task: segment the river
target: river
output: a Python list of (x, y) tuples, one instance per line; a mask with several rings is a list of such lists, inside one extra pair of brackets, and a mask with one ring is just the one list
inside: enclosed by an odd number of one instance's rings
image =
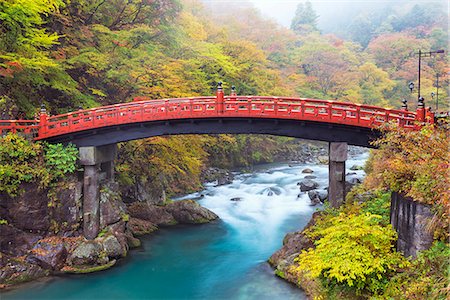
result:
[[(212, 184), (207, 184), (206, 189), (200, 193), (188, 195), (179, 199), (204, 197), (199, 200), (200, 204), (210, 209), (220, 216), (220, 220), (209, 224), (164, 228), (142, 239), (142, 247), (129, 253), (128, 257), (122, 260), (113, 268), (102, 272), (85, 275), (71, 275), (55, 277), (23, 285), (16, 290), (1, 293), (1, 300), (17, 299), (244, 299), (307, 299), (302, 291), (276, 277), (266, 261), (274, 251), (280, 248), (285, 234), (303, 228), (318, 207), (311, 207), (309, 199), (306, 193), (299, 194), (298, 181), (306, 175), (300, 172), (305, 168), (313, 169), (320, 189), (327, 186), (328, 167), (324, 165), (289, 165), (274, 164), (257, 167), (251, 174), (239, 174), (231, 184), (216, 187)], [(346, 167), (363, 164), (368, 154), (362, 154), (348, 161)], [(352, 171), (359, 176), (363, 176), (363, 171)]]

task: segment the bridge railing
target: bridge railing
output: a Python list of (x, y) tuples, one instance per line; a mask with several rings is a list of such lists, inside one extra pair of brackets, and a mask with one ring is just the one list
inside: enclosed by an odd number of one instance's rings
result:
[(72, 112), (53, 116), (41, 115), (40, 124), (36, 121), (0, 121), (0, 129), (2, 133), (8, 131), (38, 134), (37, 139), (44, 139), (49, 137), (104, 127), (142, 122), (159, 121), (167, 121), (181, 119), (225, 117), (239, 117), (289, 119), (332, 123), (371, 128), (384, 123), (393, 121), (403, 127), (414, 128), (416, 121), (416, 113), (404, 110), (396, 110), (386, 109), (374, 106), (342, 102), (289, 97), (253, 96), (225, 96), (219, 97), (199, 97), (137, 101)]
[(366, 127), (371, 127), (392, 121), (397, 122), (401, 127), (414, 128), (416, 119), (415, 113), (402, 110), (393, 110), (367, 105), (362, 105), (351, 103), (301, 98), (264, 97), (252, 96), (230, 96), (225, 98), (225, 114), (229, 116), (245, 116), (250, 115), (254, 116), (295, 119), (310, 121), (325, 121), (335, 123)]
[(61, 135), (73, 132), (110, 126), (132, 123), (163, 120), (177, 119), (193, 117), (206, 117), (215, 115), (216, 111), (216, 104), (215, 97), (198, 97), (194, 98), (182, 98), (140, 101), (113, 105), (79, 111), (48, 117), (46, 121), (46, 125), (40, 131), (39, 138)]
[(8, 132), (17, 133), (22, 133), (26, 135), (37, 136), (39, 128), (39, 120), (0, 120), (0, 136), (1, 136), (8, 133)]

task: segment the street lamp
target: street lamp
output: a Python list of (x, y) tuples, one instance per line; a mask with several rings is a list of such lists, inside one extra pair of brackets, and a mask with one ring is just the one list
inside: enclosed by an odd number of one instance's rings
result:
[(412, 82), (410, 82), (409, 85), (410, 92), (412, 93), (414, 88), (414, 83)]
[[(426, 52), (422, 52), (420, 49), (418, 53), (415, 53), (419, 55), (418, 74), (418, 97), (419, 105), (423, 104), (423, 97), (421, 97), (420, 90), (421, 84), (421, 58), (424, 57), (430, 57), (434, 54), (446, 53), (445, 52), (445, 50), (441, 49), (439, 50)], [(411, 90), (411, 86), (410, 84), (410, 88)], [(421, 102), (421, 98), (422, 98), (422, 100)]]
[(436, 73), (436, 112), (438, 111), (439, 99), (439, 73)]

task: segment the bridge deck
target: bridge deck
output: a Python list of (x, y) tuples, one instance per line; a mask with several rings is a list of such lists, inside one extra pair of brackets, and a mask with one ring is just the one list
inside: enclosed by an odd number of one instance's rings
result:
[(10, 131), (15, 132), (34, 133), (36, 140), (41, 140), (94, 129), (127, 124), (186, 119), (231, 118), (257, 118), (294, 120), (346, 125), (362, 128), (374, 128), (387, 122), (393, 122), (404, 128), (414, 128), (419, 114), (411, 111), (388, 109), (374, 106), (334, 101), (301, 98), (258, 96), (223, 96), (223, 92), (215, 96), (137, 101), (83, 110), (52, 116), (42, 113), (39, 120), (0, 120), (0, 132), (3, 134)]

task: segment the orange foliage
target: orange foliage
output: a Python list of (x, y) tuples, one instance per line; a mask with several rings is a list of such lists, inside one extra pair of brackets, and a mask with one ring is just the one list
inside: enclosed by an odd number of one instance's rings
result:
[(402, 193), (411, 197), (416, 201), (431, 205), (436, 214), (436, 227), (448, 233), (450, 205), (450, 196), (449, 189), (450, 185), (449, 170), (449, 140), (450, 134), (447, 126), (435, 127), (429, 125), (425, 126), (419, 131), (408, 131), (389, 124), (384, 130), (384, 136), (373, 144), (379, 148), (375, 153), (369, 164), (369, 173), (365, 185), (370, 188), (383, 188)]

